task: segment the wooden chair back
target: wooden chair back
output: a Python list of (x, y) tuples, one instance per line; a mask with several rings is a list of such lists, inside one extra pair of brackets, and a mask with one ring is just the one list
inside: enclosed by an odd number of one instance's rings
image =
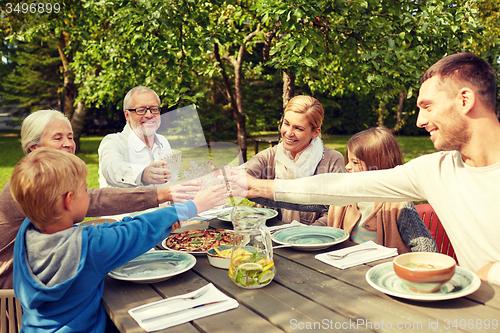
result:
[(0, 333), (16, 333), (20, 332), (22, 319), (22, 308), (19, 300), (15, 297), (13, 289), (0, 289)]
[(438, 249), (439, 253), (445, 254), (452, 257), (457, 261), (456, 255), (452, 245), (437, 215), (434, 210), (430, 204), (420, 204), (415, 206), (420, 217), (429, 230), (432, 236), (436, 242)]

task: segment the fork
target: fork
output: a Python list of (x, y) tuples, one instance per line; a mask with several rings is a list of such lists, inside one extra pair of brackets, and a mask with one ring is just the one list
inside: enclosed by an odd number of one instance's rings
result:
[(204, 288), (196, 293), (195, 295), (188, 297), (169, 298), (161, 301), (159, 302), (153, 303), (140, 308), (132, 312), (139, 312), (146, 309), (150, 308), (152, 306), (161, 305), (168, 301), (173, 300), (192, 300), (200, 298), (202, 296), (209, 291), (209, 288)]
[(353, 250), (355, 251), (348, 252), (344, 254), (340, 255), (332, 254), (327, 254), (333, 259), (338, 260), (342, 259), (347, 256), (353, 253), (364, 251), (378, 250), (376, 249), (378, 248), (364, 248), (366, 249)]
[(284, 226), (270, 231), (270, 234), (273, 234), (278, 231), (291, 228), (298, 227), (302, 225), (291, 225), (289, 226)]

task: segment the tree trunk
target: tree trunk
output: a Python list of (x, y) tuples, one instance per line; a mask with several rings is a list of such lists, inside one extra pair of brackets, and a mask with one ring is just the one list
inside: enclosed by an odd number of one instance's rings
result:
[[(240, 120), (238, 109), (238, 105), (234, 93), (233, 93), (229, 78), (222, 63), (221, 57), (220, 56), (218, 43), (214, 43), (214, 55), (218, 64), (221, 69), (221, 73), (226, 91), (227, 97), (231, 105), (233, 111), (233, 115), (237, 123), (237, 144), (241, 151), (243, 160), (245, 163), (247, 159), (246, 156), (246, 133), (245, 135), (245, 139), (243, 148), (240, 142), (240, 132), (241, 128), (240, 124), (241, 118)], [(243, 130), (245, 127), (243, 125)]]
[(237, 141), (242, 153), (244, 162), (246, 162), (247, 158), (246, 131), (246, 118), (243, 107), (243, 101), (242, 82), (243, 78), (242, 69), (243, 55), (245, 51), (245, 46), (243, 43), (240, 48), (236, 61), (232, 62), (234, 67), (235, 75), (235, 94), (237, 109), (236, 115), (237, 123)]
[(406, 96), (405, 92), (403, 91), (401, 91), (399, 97), (399, 101), (397, 113), (396, 118), (396, 123), (393, 129), (394, 132), (396, 132), (400, 130), (402, 126), (402, 116), (404, 104), (404, 100)]
[(57, 45), (61, 60), (64, 71), (63, 74), (64, 79), (63, 94), (63, 108), (62, 110), (67, 117), (71, 120), (73, 115), (74, 110), (73, 106), (77, 95), (77, 88), (74, 82), (74, 74), (70, 67), (71, 60), (71, 55), (66, 55), (65, 51), (66, 45), (63, 33), (61, 36), (57, 40)]
[(278, 27), (276, 27), (276, 28), (266, 34), (263, 50), (263, 58), (265, 62), (269, 61), (270, 59), (270, 53), (271, 43), (273, 39), (276, 35)]
[(229, 57), (223, 57), (223, 59), (228, 60), (233, 65), (235, 74), (235, 93), (233, 96), (229, 80), (222, 65), (219, 51), (218, 44), (214, 42), (214, 54), (222, 71), (223, 78), (233, 111), (233, 113), (237, 123), (237, 143), (241, 151), (242, 157), (245, 163), (247, 160), (246, 127), (246, 118), (243, 106), (243, 96), (242, 83), (243, 79), (242, 70), (243, 57), (246, 47), (246, 43), (250, 41), (260, 30), (260, 24), (256, 30), (246, 36), (243, 42), (240, 46), (238, 54), (236, 59)]
[(284, 111), (286, 107), (291, 98), (295, 96), (296, 89), (295, 88), (295, 82), (296, 76), (295, 74), (292, 70), (288, 69), (283, 71), (283, 92), (282, 96), (283, 102), (283, 109)]
[(78, 102), (75, 109), (73, 116), (71, 120), (71, 124), (73, 131), (74, 136), (74, 140), (76, 144), (76, 151), (79, 152), (80, 150), (80, 139), (81, 133), (83, 129), (84, 121), (87, 110), (82, 102)]
[(387, 106), (385, 102), (384, 101), (380, 101), (378, 113), (379, 113), (378, 115), (377, 126), (384, 126), (384, 120), (387, 109)]

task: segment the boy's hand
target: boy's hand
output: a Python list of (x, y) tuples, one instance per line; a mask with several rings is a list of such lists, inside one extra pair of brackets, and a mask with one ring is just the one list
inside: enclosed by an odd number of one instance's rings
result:
[(220, 184), (222, 185), (217, 185), (210, 188), (206, 190), (198, 192), (193, 200), (196, 206), (199, 213), (212, 208), (216, 206), (220, 206), (225, 204), (225, 200), (229, 197), (225, 184)]
[(172, 232), (180, 228), (181, 226), (179, 222), (177, 222), (173, 224), (171, 228), (171, 232)]

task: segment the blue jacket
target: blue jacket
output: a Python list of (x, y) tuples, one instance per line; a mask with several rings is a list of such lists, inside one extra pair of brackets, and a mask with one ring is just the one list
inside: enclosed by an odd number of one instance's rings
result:
[[(106, 316), (101, 302), (105, 276), (115, 268), (146, 252), (166, 238), (170, 232), (172, 225), (179, 220), (187, 220), (197, 214), (197, 209), (194, 203), (190, 201), (183, 204), (177, 204), (132, 218), (126, 217), (120, 222), (93, 226), (74, 226), (82, 229), (76, 231), (81, 234), (81, 252), (78, 267), (73, 263), (76, 273), (66, 280), (51, 287), (41, 284), (39, 279), (33, 277), (32, 269), (27, 263), (26, 258), (25, 235), (29, 226), (33, 227), (31, 222), (28, 218), (22, 224), (17, 236), (14, 247), (14, 290), (23, 307), (22, 332), (104, 332), (106, 327)], [(51, 259), (44, 258), (45, 262)]]

